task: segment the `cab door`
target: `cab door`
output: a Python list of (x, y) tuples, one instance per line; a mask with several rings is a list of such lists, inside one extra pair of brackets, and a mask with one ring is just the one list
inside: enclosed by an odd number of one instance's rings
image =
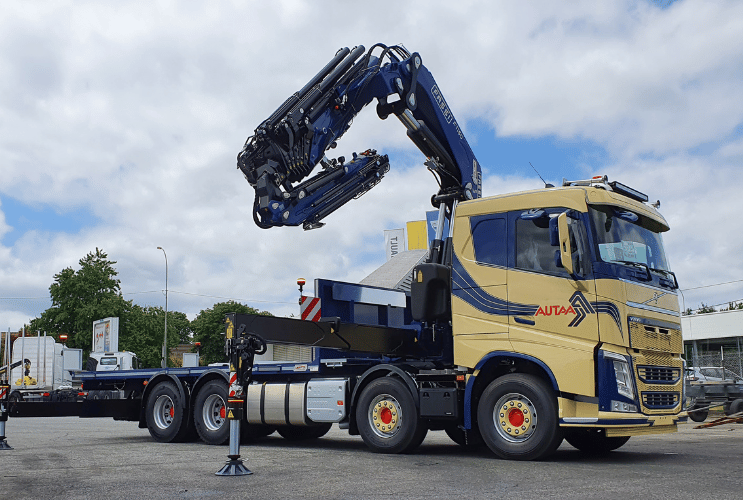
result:
[[(546, 364), (556, 377), (561, 391), (577, 394), (594, 395), (593, 351), (598, 342), (598, 321), (595, 309), (596, 293), (591, 267), (586, 232), (579, 214), (560, 207), (510, 213), (509, 228), (513, 230), (507, 278), (509, 303), (511, 307), (509, 317), (509, 335), (514, 351), (537, 359)], [(573, 254), (574, 274), (569, 274), (561, 264), (559, 246), (555, 245), (558, 216), (566, 211), (572, 215), (568, 227)], [(550, 237), (551, 228), (554, 236)]]
[(455, 219), (453, 235), (452, 274), (452, 327), (454, 338), (454, 363), (461, 366), (474, 367), (482, 358), (484, 354), (495, 351), (512, 351), (508, 336), (508, 305), (506, 279), (507, 275), (508, 239), (507, 213), (487, 213), (482, 215), (460, 216)]

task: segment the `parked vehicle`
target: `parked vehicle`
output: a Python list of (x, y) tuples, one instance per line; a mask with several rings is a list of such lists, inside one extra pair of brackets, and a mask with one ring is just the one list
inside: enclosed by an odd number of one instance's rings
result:
[(743, 377), (724, 367), (691, 367), (686, 369), (685, 386), (689, 418), (696, 422), (702, 422), (708, 417), (710, 408), (720, 405), (726, 415), (732, 415), (743, 411)]

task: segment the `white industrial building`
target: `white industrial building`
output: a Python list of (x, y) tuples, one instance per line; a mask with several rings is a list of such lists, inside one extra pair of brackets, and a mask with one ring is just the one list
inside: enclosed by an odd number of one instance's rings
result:
[(686, 359), (689, 364), (695, 366), (723, 366), (739, 374), (743, 373), (743, 357), (741, 353), (743, 346), (743, 310), (732, 310), (709, 313), (682, 316), (681, 320)]

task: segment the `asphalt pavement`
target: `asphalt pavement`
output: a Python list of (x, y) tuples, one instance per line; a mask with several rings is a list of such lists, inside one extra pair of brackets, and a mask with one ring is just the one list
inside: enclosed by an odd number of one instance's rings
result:
[(604, 457), (587, 457), (564, 442), (555, 455), (541, 462), (517, 462), (498, 460), (486, 449), (474, 452), (461, 449), (442, 432), (431, 432), (417, 452), (406, 455), (380, 455), (369, 452), (360, 438), (334, 427), (327, 436), (310, 443), (290, 443), (276, 434), (240, 450), (252, 476), (222, 477), (215, 475), (227, 459), (228, 446), (210, 446), (200, 443), (161, 444), (152, 440), (147, 430), (137, 428), (135, 423), (109, 420), (66, 418), (11, 418), (7, 425), (7, 441), (14, 450), (0, 450), (0, 499), (217, 499), (253, 498), (258, 499), (418, 499), (455, 498), (564, 499), (568, 498), (625, 499), (743, 499), (743, 425), (732, 424), (706, 429), (694, 429), (695, 423), (683, 424), (677, 434), (634, 437), (622, 448)]

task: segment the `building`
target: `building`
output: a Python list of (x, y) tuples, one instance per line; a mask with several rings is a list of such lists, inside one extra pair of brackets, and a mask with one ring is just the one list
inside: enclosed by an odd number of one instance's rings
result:
[(741, 353), (743, 346), (743, 310), (722, 311), (684, 316), (681, 319), (686, 361), (691, 366), (723, 366), (739, 374), (743, 374), (743, 357)]

